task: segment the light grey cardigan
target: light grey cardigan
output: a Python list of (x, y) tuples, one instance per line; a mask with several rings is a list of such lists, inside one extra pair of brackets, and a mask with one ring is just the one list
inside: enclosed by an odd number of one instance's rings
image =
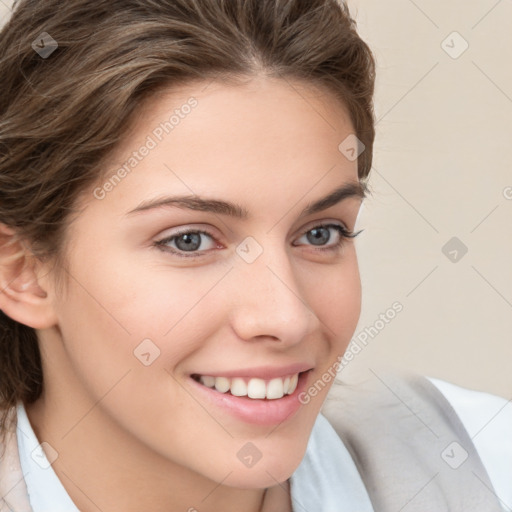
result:
[(504, 512), (485, 468), (469, 435), (451, 405), (439, 390), (425, 377), (413, 374), (394, 372), (372, 377), (366, 381), (355, 386), (335, 382), (324, 405), (322, 412), (337, 432), (355, 462), (376, 512)]

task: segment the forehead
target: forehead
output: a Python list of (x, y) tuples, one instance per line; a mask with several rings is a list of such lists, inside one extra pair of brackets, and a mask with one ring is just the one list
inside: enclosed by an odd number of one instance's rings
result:
[[(133, 119), (129, 132), (112, 156), (118, 159), (133, 150), (148, 135), (153, 136), (157, 144), (172, 150), (177, 156), (180, 149), (190, 154), (196, 148), (221, 148), (232, 153), (253, 153), (270, 146), (278, 150), (274, 156), (277, 157), (291, 147), (296, 153), (301, 142), (305, 144), (303, 153), (309, 152), (314, 146), (321, 150), (325, 148), (336, 150), (344, 134), (354, 132), (347, 108), (331, 92), (312, 84), (295, 80), (257, 77), (240, 84), (213, 81), (205, 82), (198, 81), (172, 89), (161, 89), (146, 100), (139, 108)], [(205, 152), (197, 152), (196, 157), (209, 157)], [(187, 145), (180, 144), (186, 139)]]
[(143, 200), (156, 193), (169, 193), (211, 195), (219, 197), (225, 194), (236, 196), (250, 192), (248, 198), (275, 200), (277, 191), (281, 191), (280, 199), (283, 203), (288, 197), (295, 202), (318, 185), (317, 197), (323, 191), (337, 187), (346, 181), (357, 181), (357, 162), (348, 160), (337, 147), (354, 131), (346, 108), (330, 92), (301, 82), (277, 79), (258, 78), (241, 85), (216, 82), (199, 82), (168, 90), (161, 90), (140, 106), (127, 135), (105, 164), (102, 179), (105, 183), (123, 167), (122, 179), (114, 179), (107, 198), (120, 200), (129, 196)]

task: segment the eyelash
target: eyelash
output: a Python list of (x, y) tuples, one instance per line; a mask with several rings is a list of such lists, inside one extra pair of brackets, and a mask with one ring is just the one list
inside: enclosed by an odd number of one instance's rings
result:
[[(183, 258), (197, 258), (203, 256), (204, 251), (191, 251), (188, 255), (186, 252), (170, 248), (166, 244), (186, 234), (200, 234), (208, 236), (214, 240), (216, 239), (212, 234), (207, 231), (198, 229), (190, 229), (188, 230), (183, 230), (168, 237), (154, 242), (154, 246), (161, 250)], [(301, 236), (306, 234), (315, 229), (324, 228), (333, 228), (337, 230), (340, 236), (339, 241), (334, 245), (326, 247), (322, 247), (315, 249), (315, 252), (335, 252), (341, 249), (347, 239), (352, 239), (358, 236), (363, 230), (356, 232), (349, 230), (342, 225), (331, 223), (326, 223), (315, 226), (305, 232)]]

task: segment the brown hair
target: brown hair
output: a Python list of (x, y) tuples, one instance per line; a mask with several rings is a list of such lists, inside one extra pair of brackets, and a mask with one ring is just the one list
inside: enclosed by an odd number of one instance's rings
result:
[[(2, 81), (0, 100), (0, 222), (12, 228), (37, 257), (61, 262), (64, 234), (80, 193), (98, 180), (102, 162), (119, 142), (140, 105), (159, 89), (210, 79), (231, 80), (263, 74), (300, 80), (327, 89), (347, 107), (356, 135), (366, 147), (357, 160), (360, 181), (367, 177), (371, 169), (374, 135), (373, 100), (375, 65), (371, 50), (356, 32), (356, 24), (342, 0), (96, 0), (22, 0), (15, 3), (12, 16), (0, 34), (0, 74)], [(30, 404), (40, 396), (44, 384), (36, 331), (11, 319), (0, 311), (0, 407), (4, 412), (0, 425), (2, 432), (9, 409), (20, 400)], [(43, 56), (35, 51), (45, 31), (59, 44), (51, 55)]]

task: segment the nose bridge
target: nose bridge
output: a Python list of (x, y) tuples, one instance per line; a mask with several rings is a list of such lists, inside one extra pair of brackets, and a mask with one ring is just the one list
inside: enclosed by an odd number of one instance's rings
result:
[[(237, 284), (233, 299), (233, 308), (231, 314), (232, 325), (239, 337), (247, 340), (257, 337), (272, 337), (289, 344), (297, 343), (305, 337), (317, 326), (318, 319), (310, 307), (298, 282), (288, 255), (282, 244), (271, 241), (272, 237), (266, 236), (264, 247), (251, 239), (243, 241), (237, 250), (240, 256), (235, 266), (233, 279), (236, 279)], [(251, 252), (254, 259), (246, 258)]]

